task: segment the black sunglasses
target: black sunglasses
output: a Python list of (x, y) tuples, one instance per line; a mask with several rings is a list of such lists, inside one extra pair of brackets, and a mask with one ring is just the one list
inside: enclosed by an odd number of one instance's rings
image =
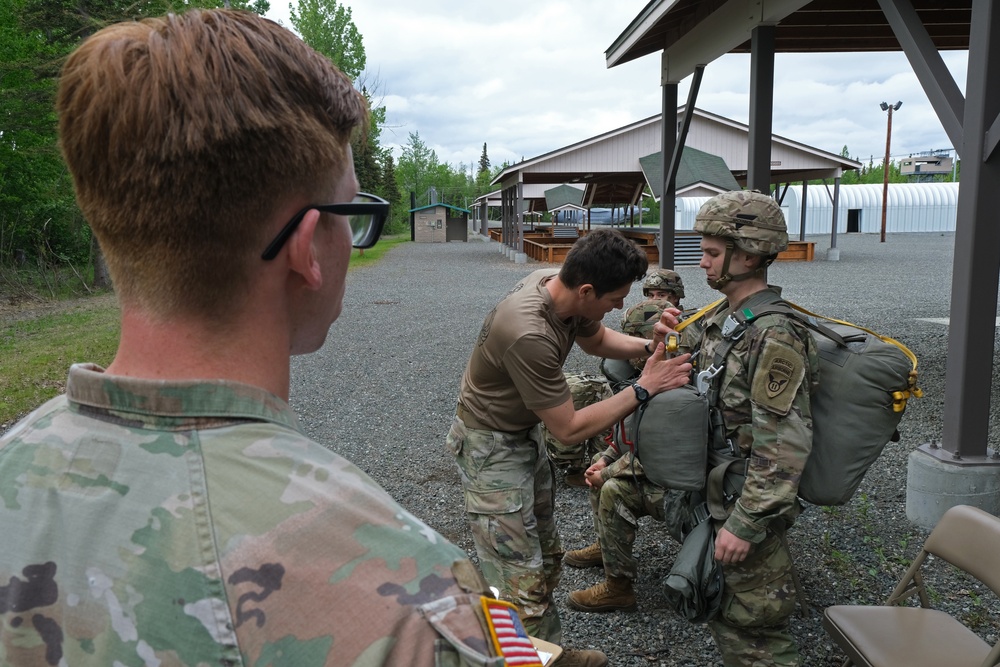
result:
[(351, 227), (353, 248), (366, 249), (374, 246), (380, 236), (389, 212), (390, 202), (371, 194), (358, 193), (352, 202), (322, 205), (310, 205), (297, 212), (293, 217), (282, 229), (261, 255), (262, 260), (273, 260), (309, 211), (313, 210), (346, 216)]

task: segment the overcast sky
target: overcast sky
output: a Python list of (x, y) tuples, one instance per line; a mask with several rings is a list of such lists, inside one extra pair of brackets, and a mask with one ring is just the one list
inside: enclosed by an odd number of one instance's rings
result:
[[(649, 0), (505, 0), (499, 3), (476, 0), (354, 0), (348, 3), (367, 52), (368, 80), (378, 80), (388, 117), (382, 144), (398, 147), (407, 143), (409, 134), (416, 131), (442, 162), (477, 164), (485, 141), (493, 166), (540, 155), (661, 112), (658, 53), (608, 70), (604, 53)], [(891, 153), (894, 159), (922, 151), (953, 147), (902, 53), (863, 54), (780, 54), (776, 55), (773, 133), (837, 154), (846, 145), (852, 157), (880, 162), (885, 152), (887, 114), (879, 108), (879, 102), (904, 103), (893, 115)], [(749, 55), (727, 55), (706, 67), (696, 107), (744, 123), (748, 122)], [(967, 52), (942, 52), (960, 90), (965, 91)], [(272, 0), (271, 18), (291, 28), (287, 0)], [(686, 101), (690, 77), (680, 85), (679, 103)]]

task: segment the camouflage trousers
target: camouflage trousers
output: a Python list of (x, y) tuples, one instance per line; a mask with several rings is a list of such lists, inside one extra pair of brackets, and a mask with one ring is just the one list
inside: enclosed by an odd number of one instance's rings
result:
[(633, 547), (636, 537), (639, 518), (650, 515), (654, 520), (663, 522), (665, 518), (663, 513), (665, 496), (671, 492), (649, 481), (644, 475), (611, 477), (599, 489), (591, 488), (589, 495), (606, 575), (614, 577), (625, 577), (635, 581), (638, 573), (638, 564), (633, 555)]
[(456, 458), (464, 491), (466, 506), (481, 571), (489, 584), (500, 590), (500, 597), (517, 605), (525, 628), (531, 635), (556, 643), (561, 643), (561, 622), (552, 596), (561, 576), (562, 546), (556, 530), (554, 515), (554, 470), (546, 455), (539, 426), (523, 431), (511, 433), (467, 428), (462, 420), (456, 416), (446, 439), (447, 450)]
[[(724, 590), (720, 611), (707, 625), (722, 656), (725, 667), (798, 667), (800, 663), (796, 644), (788, 628), (788, 622), (795, 610), (796, 592), (793, 581), (791, 556), (780, 534), (769, 530), (763, 541), (753, 545), (747, 558), (743, 562), (723, 566)], [(664, 511), (670, 532), (689, 529), (690, 505), (690, 493), (668, 494), (664, 504)], [(670, 526), (670, 522), (678, 522), (677, 526)]]
[(580, 472), (586, 469), (589, 461), (592, 457), (605, 451), (607, 446), (603, 435), (599, 435), (572, 446), (567, 446), (558, 441), (543, 426), (543, 437), (545, 441), (547, 456), (558, 469), (568, 472)]
[[(610, 429), (587, 440), (573, 445), (565, 445), (552, 436), (543, 423), (542, 432), (548, 456), (558, 468), (571, 472), (579, 472), (586, 469), (593, 456), (604, 451), (607, 446), (605, 439), (610, 433)], [(606, 379), (602, 376), (583, 373), (564, 373), (572, 398), (575, 410), (579, 410), (614, 395)]]

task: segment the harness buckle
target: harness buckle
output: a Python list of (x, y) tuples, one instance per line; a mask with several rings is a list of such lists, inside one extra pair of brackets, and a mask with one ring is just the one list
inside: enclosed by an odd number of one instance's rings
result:
[(739, 340), (744, 334), (747, 328), (745, 320), (741, 321), (732, 312), (724, 321), (721, 330), (723, 337), (728, 340)]
[(705, 394), (711, 386), (712, 381), (722, 370), (724, 366), (719, 366), (717, 367), (713, 365), (706, 370), (699, 372), (696, 377), (695, 387), (699, 394)]
[(711, 518), (711, 514), (707, 502), (702, 502), (694, 507), (692, 510), (692, 515), (693, 527), (699, 525), (710, 518)]

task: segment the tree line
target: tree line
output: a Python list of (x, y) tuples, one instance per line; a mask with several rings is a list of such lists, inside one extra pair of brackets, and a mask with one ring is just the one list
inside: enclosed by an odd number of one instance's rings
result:
[[(66, 56), (85, 38), (107, 24), (195, 8), (231, 7), (265, 14), (270, 8), (269, 0), (0, 0), (0, 296), (46, 292), (56, 295), (65, 285), (87, 288), (103, 286), (107, 278), (99, 250), (74, 200), (71, 180), (59, 153), (54, 102), (59, 70)], [(410, 131), (397, 159), (385, 140), (387, 110), (382, 101), (385, 94), (383, 83), (368, 74), (363, 36), (353, 22), (350, 6), (335, 0), (301, 0), (289, 6), (291, 26), (306, 42), (333, 62), (350, 77), (369, 102), (371, 117), (367, 132), (352, 139), (355, 168), (362, 190), (383, 197), (392, 204), (388, 233), (406, 233), (409, 228), (409, 208), (439, 202), (468, 209), (477, 197), (491, 190), (490, 183), (507, 165), (492, 166), (485, 142), (478, 163), (453, 165), (440, 159), (415, 130)], [(884, 166), (871, 160), (861, 170), (844, 172), (842, 183), (882, 183)], [(907, 182), (896, 161), (890, 161), (890, 182)], [(650, 197), (643, 204), (656, 208)], [(850, 157), (846, 145), (840, 155)], [(950, 180), (950, 173), (934, 180)]]
[[(108, 24), (192, 9), (228, 7), (264, 14), (270, 10), (269, 0), (0, 0), (0, 296), (15, 299), (47, 292), (52, 296), (106, 286), (107, 276), (99, 250), (75, 202), (71, 179), (59, 153), (54, 101), (59, 72), (65, 58), (82, 40)], [(350, 77), (369, 103), (371, 115), (367, 133), (352, 138), (355, 168), (362, 190), (383, 197), (392, 204), (388, 233), (408, 232), (411, 191), (418, 207), (431, 199), (465, 208), (489, 187), (489, 182), (501, 168), (491, 168), (485, 143), (478, 166), (441, 162), (414, 130), (397, 160), (383, 141), (387, 111), (381, 100), (384, 95), (382, 82), (368, 75), (363, 37), (353, 22), (350, 7), (335, 0), (300, 0), (289, 5), (291, 28)]]

